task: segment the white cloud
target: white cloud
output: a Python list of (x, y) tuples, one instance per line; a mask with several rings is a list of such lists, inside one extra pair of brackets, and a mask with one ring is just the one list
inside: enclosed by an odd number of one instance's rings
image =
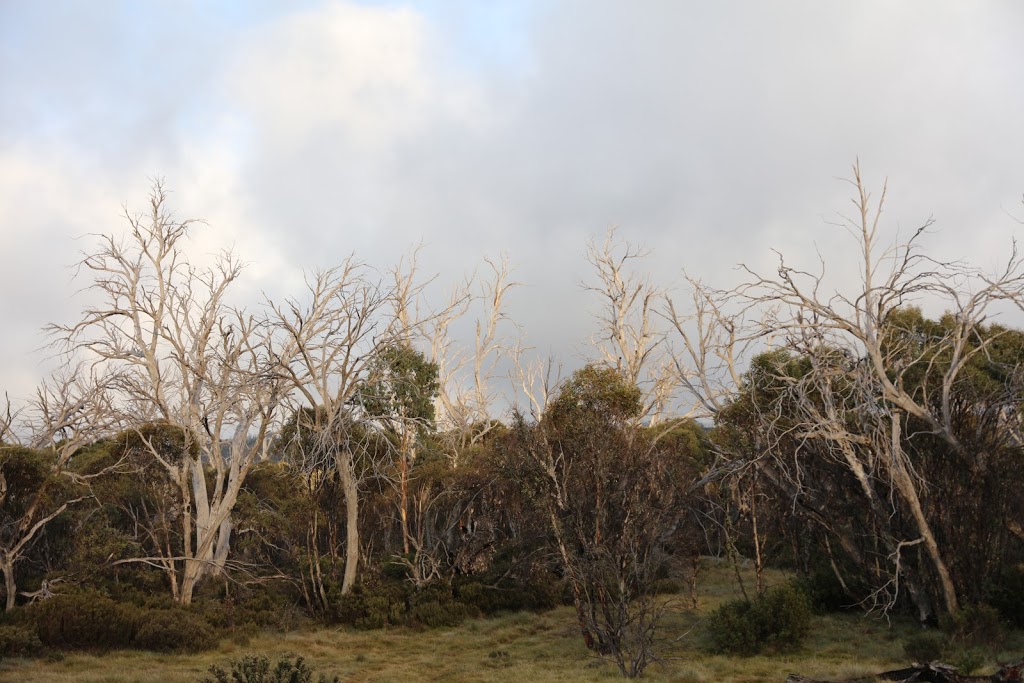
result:
[[(589, 300), (576, 285), (586, 274), (582, 254), (587, 236), (619, 224), (625, 237), (649, 245), (656, 280), (672, 283), (683, 267), (711, 282), (732, 282), (737, 260), (771, 269), (776, 246), (794, 260), (813, 261), (815, 244), (834, 262), (849, 253), (848, 237), (823, 223), (848, 206), (849, 188), (839, 181), (858, 155), (872, 187), (890, 176), (889, 226), (907, 231), (934, 215), (938, 232), (929, 241), (939, 256), (962, 256), (991, 267), (1021, 227), (1003, 212), (1016, 214), (1024, 187), (1024, 139), (1017, 130), (1024, 115), (1024, 46), (1016, 35), (1024, 7), (1011, 2), (648, 2), (642, 8), (616, 1), (566, 0), (531, 5), (532, 16), (513, 22), (514, 40), (489, 23), (498, 56), (488, 61), (486, 40), (458, 34), (482, 26), (458, 5), (363, 5), (347, 2), (304, 3), (302, 9), (264, 10), (243, 28), (209, 19), (199, 3), (173, 21), (148, 20), (143, 41), (123, 5), (105, 5), (93, 16), (34, 16), (16, 52), (0, 43), (0, 89), (24, 94), (0, 103), (0, 120), (19, 145), (0, 140), (0, 241), (5, 257), (4, 287), (35, 277), (46, 281), (4, 307), (20, 331), (3, 341), (0, 381), (10, 387), (19, 356), (36, 343), (29, 331), (69, 313), (66, 265), (79, 247), (69, 233), (115, 229), (120, 202), (139, 207), (145, 199), (147, 176), (165, 175), (178, 215), (207, 218), (211, 227), (195, 232), (194, 250), (202, 255), (232, 244), (251, 265), (239, 296), (296, 291), (304, 268), (332, 266), (353, 251), (380, 267), (391, 264), (418, 239), (426, 242), (423, 266), (452, 282), (485, 255), (508, 251), (525, 286), (514, 293), (515, 314), (539, 349), (566, 356), (590, 334)], [(84, 110), (73, 105), (81, 93), (90, 93)], [(171, 3), (157, 12), (177, 15)]]

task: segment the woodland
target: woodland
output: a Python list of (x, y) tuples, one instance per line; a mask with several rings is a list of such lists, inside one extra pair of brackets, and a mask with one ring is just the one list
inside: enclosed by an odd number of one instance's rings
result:
[[(76, 269), (83, 307), (77, 320), (54, 322), (44, 333), (60, 367), (26, 400), (8, 399), (0, 415), (0, 658), (59, 658), (64, 651), (197, 653), (270, 633), (329, 627), (355, 632), (447, 629), (487, 616), (556, 611), (587, 651), (626, 678), (649, 674), (666, 656), (665, 642), (697, 639), (707, 651), (737, 658), (791, 653), (806, 645), (823, 614), (862, 615), (874, 625), (913, 624), (905, 636), (906, 662), (953, 664), (889, 680), (960, 680), (998, 664), (993, 649), (1024, 627), (1024, 331), (998, 322), (1024, 313), (1024, 257), (1009, 243), (997, 271), (935, 258), (927, 249), (930, 221), (901, 238), (887, 228), (884, 186), (873, 195), (853, 168), (850, 210), (835, 227), (850, 234), (849, 264), (791, 263), (782, 253), (771, 273), (740, 267), (741, 282), (725, 286), (686, 277), (682, 290), (660, 286), (644, 272), (645, 249), (610, 232), (584, 246), (591, 274), (583, 283), (598, 310), (585, 364), (569, 374), (526, 346), (507, 305), (518, 284), (508, 260), (488, 260), (441, 301), (431, 300), (414, 251), (384, 271), (351, 257), (334, 268), (307, 273), (303, 293), (243, 309), (231, 303), (244, 263), (230, 251), (209, 259), (189, 252), (189, 237), (204, 224), (177, 218), (159, 181), (141, 213), (125, 209), (123, 229), (94, 238)], [(205, 680), (315, 680), (302, 658), (274, 662), (247, 655)], [(695, 608), (712, 573), (739, 593), (683, 630), (675, 612)], [(856, 280), (843, 284), (832, 274), (855, 263)]]

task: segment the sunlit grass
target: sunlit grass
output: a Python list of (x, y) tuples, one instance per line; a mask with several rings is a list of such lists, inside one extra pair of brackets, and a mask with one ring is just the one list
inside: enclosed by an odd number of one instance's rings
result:
[[(498, 682), (535, 681), (539, 683), (621, 680), (615, 664), (596, 659), (583, 647), (572, 608), (560, 608), (543, 614), (517, 613), (469, 621), (453, 629), (361, 631), (345, 628), (325, 628), (287, 633), (262, 633), (243, 646), (224, 639), (217, 650), (199, 655), (169, 655), (120, 650), (104, 654), (70, 653), (61, 661), (6, 660), (0, 663), (0, 681), (35, 683), (192, 683), (203, 676), (211, 664), (222, 664), (246, 654), (265, 654), (274, 659), (289, 653), (303, 655), (317, 671), (338, 675), (344, 681), (411, 683), (423, 681)], [(739, 596), (730, 567), (712, 562), (703, 577), (697, 612), (687, 608), (689, 597), (681, 595), (663, 623), (659, 652), (665, 659), (649, 667), (645, 680), (678, 683), (731, 683), (784, 680), (792, 672), (820, 678), (849, 678), (907, 665), (902, 642), (916, 630), (912, 623), (896, 620), (890, 625), (881, 619), (851, 614), (816, 616), (810, 637), (799, 652), (743, 658), (714, 655), (705, 651), (697, 622), (725, 600)], [(1024, 652), (1024, 633), (1013, 633), (1004, 653), (997, 653), (987, 665), (989, 671), (999, 662), (1019, 658)], [(781, 583), (787, 576), (777, 571), (768, 576), (771, 583)], [(753, 577), (747, 577), (749, 591)]]

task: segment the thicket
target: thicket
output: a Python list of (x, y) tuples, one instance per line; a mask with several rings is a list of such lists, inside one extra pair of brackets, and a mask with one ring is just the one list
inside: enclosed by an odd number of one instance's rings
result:
[(15, 612), (12, 618), (12, 628), (39, 642), (42, 646), (60, 649), (75, 649), (102, 650), (130, 648), (170, 652), (192, 653), (210, 649), (216, 646), (219, 639), (217, 631), (200, 615), (182, 608), (162, 609), (146, 608), (130, 603), (118, 602), (92, 590), (58, 596), (32, 604)]
[[(363, 628), (446, 627), (483, 614), (572, 603), (586, 645), (634, 677), (656, 658), (651, 646), (670, 591), (696, 592), (702, 554), (754, 567), (747, 600), (725, 604), (709, 621), (708, 638), (715, 649), (745, 654), (800, 646), (812, 610), (856, 609), (909, 614), (942, 632), (963, 656), (996, 637), (995, 624), (1024, 625), (1024, 449), (1021, 445), (1024, 332), (992, 323), (985, 310), (999, 301), (1024, 305), (1024, 258), (1012, 251), (1005, 269), (994, 275), (922, 257), (919, 231), (908, 241), (884, 246), (877, 237), (877, 212), (854, 169), (858, 219), (847, 225), (868, 268), (890, 263), (887, 279), (861, 283), (865, 289), (823, 299), (820, 276), (786, 266), (726, 293), (690, 280), (693, 308), (687, 313), (631, 266), (644, 251), (614, 238), (587, 248), (602, 305), (593, 363), (556, 382), (547, 368), (526, 366), (504, 330), (503, 296), (513, 287), (506, 263), (491, 263), (493, 282), (475, 281), (437, 311), (420, 298), (426, 286), (406, 263), (384, 278), (354, 259), (309, 277), (303, 299), (269, 303), (266, 315), (232, 309), (226, 294), (242, 268), (228, 253), (208, 272), (191, 265), (183, 248), (192, 223), (176, 221), (158, 184), (147, 215), (128, 214), (128, 238), (106, 236), (83, 263), (100, 306), (75, 323), (51, 329), (69, 353), (91, 354), (93, 373), (69, 366), (49, 380), (22, 413), (0, 410), (0, 570), (5, 608), (0, 653), (23, 655), (54, 648), (202, 650), (224, 635), (242, 640), (256, 628), (291, 629), (306, 621)], [(494, 419), (496, 370), (508, 359), (529, 410)], [(473, 349), (458, 350), (449, 333), (472, 305), (480, 309)], [(951, 308), (934, 320), (910, 304), (924, 292)], [(782, 566), (800, 578), (793, 586), (768, 588), (764, 569)], [(698, 421), (671, 415), (684, 396), (694, 399)], [(920, 654), (943, 645), (920, 639), (907, 647)], [(778, 342), (770, 352), (750, 341), (770, 338)]]

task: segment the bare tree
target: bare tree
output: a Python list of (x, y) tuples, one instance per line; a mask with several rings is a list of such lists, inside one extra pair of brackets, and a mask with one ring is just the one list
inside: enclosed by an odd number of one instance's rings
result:
[[(791, 404), (799, 406), (803, 415), (790, 426), (801, 439), (821, 441), (851, 470), (874, 508), (884, 505), (870, 483), (874, 473), (881, 475), (904, 513), (910, 517), (916, 538), (892, 538), (890, 560), (898, 577), (903, 547), (921, 544), (937, 579), (937, 591), (947, 611), (957, 611), (959, 601), (944, 551), (922, 505), (922, 492), (928, 483), (928, 472), (917, 472), (905, 448), (911, 426), (941, 439), (953, 453), (970, 458), (956, 430), (954, 396), (964, 370), (975, 357), (985, 354), (1001, 335), (981, 332), (986, 318), (999, 303), (1024, 309), (1024, 259), (1013, 246), (1002, 270), (990, 274), (960, 262), (940, 262), (924, 254), (919, 243), (933, 223), (925, 222), (907, 240), (886, 244), (880, 230), (885, 191), (873, 202), (858, 167), (853, 168), (854, 214), (838, 223), (852, 235), (858, 244), (861, 282), (854, 290), (827, 293), (824, 262), (816, 272), (794, 269), (781, 256), (776, 274), (767, 277), (747, 270), (753, 278), (738, 291), (749, 305), (766, 307), (761, 331), (778, 335), (791, 351), (811, 361), (806, 375), (789, 379)], [(950, 322), (940, 334), (925, 340), (901, 326), (900, 310), (922, 300), (945, 307)]]
[[(3, 439), (0, 443), (0, 571), (3, 575), (6, 595), (5, 610), (14, 608), (17, 595), (16, 566), (49, 524), (72, 506), (91, 497), (88, 488), (68, 469), (68, 465), (81, 448), (111, 433), (116, 427), (116, 417), (110, 402), (109, 377), (91, 373), (81, 365), (68, 365), (39, 387), (34, 398), (20, 416), (24, 421), (19, 423), (8, 407), (1, 427)], [(40, 480), (30, 483), (16, 478), (31, 470), (26, 460), (35, 460), (41, 466), (36, 470)]]
[(196, 221), (176, 221), (167, 208), (167, 193), (159, 180), (154, 186), (147, 215), (124, 212), (129, 232), (124, 239), (111, 235), (99, 236), (98, 248), (84, 257), (79, 269), (93, 277), (89, 288), (99, 302), (85, 310), (79, 323), (51, 328), (70, 350), (86, 353), (93, 363), (114, 373), (117, 410), (136, 424), (161, 421), (180, 429), (188, 449), (179, 459), (169, 460), (155, 446), (149, 450), (180, 491), (183, 555), (174, 559), (172, 591), (177, 602), (190, 603), (196, 584), (206, 575), (222, 572), (228, 556), (232, 531), (231, 512), (247, 473), (266, 451), (268, 435), (276, 429), (280, 404), (289, 389), (280, 371), (292, 351), (275, 343), (271, 328), (258, 318), (227, 305), (227, 293), (242, 271), (242, 263), (228, 251), (218, 254), (212, 267), (202, 268), (192, 264), (182, 247)]
[[(490, 276), (475, 275), (470, 281), (455, 289), (446, 307), (426, 320), (424, 332), (428, 339), (431, 359), (439, 368), (439, 385), (437, 419), (440, 430), (450, 436), (449, 457), (454, 465), (458, 465), (459, 454), (485, 437), (493, 429), (492, 412), (495, 401), (494, 384), (498, 375), (499, 361), (511, 353), (512, 342), (500, 329), (504, 323), (514, 325), (507, 315), (507, 294), (520, 284), (510, 279), (512, 271), (506, 256), (499, 260), (485, 259)], [(468, 350), (453, 339), (451, 327), (472, 311), (476, 303), (480, 307), (474, 325), (473, 347)]]
[(686, 308), (679, 307), (670, 293), (665, 296), (661, 314), (669, 323), (675, 334), (668, 346), (671, 365), (676, 374), (675, 380), (685, 393), (685, 399), (692, 402), (684, 416), (702, 420), (712, 420), (733, 401), (743, 382), (743, 374), (753, 354), (766, 347), (766, 332), (748, 318), (749, 308), (734, 292), (712, 288), (697, 278), (685, 275), (689, 287), (690, 305)]
[(599, 330), (591, 342), (603, 362), (619, 371), (626, 380), (641, 387), (644, 393), (643, 416), (655, 425), (669, 407), (675, 390), (675, 372), (667, 354), (664, 331), (657, 325), (657, 309), (663, 294), (647, 278), (632, 271), (633, 264), (647, 256), (648, 252), (636, 245), (618, 239), (614, 228), (609, 228), (603, 242), (589, 240), (585, 257), (594, 269), (596, 282), (582, 284), (586, 290), (597, 293), (603, 302), (597, 315)]
[(378, 346), (391, 335), (393, 317), (388, 314), (393, 294), (376, 279), (365, 265), (350, 256), (341, 266), (318, 273), (307, 281), (309, 303), (295, 301), (273, 307), (276, 326), (297, 350), (283, 367), (301, 399), (293, 407), (293, 415), (305, 409), (309, 418), (296, 426), (305, 429), (310, 439), (296, 442), (305, 445), (300, 454), (307, 469), (335, 469), (340, 477), (346, 510), (346, 550), (342, 592), (348, 594), (355, 582), (360, 552), (359, 527), (359, 486), (363, 470), (359, 467), (360, 459), (373, 457), (364, 426), (365, 416), (358, 401), (360, 389)]

